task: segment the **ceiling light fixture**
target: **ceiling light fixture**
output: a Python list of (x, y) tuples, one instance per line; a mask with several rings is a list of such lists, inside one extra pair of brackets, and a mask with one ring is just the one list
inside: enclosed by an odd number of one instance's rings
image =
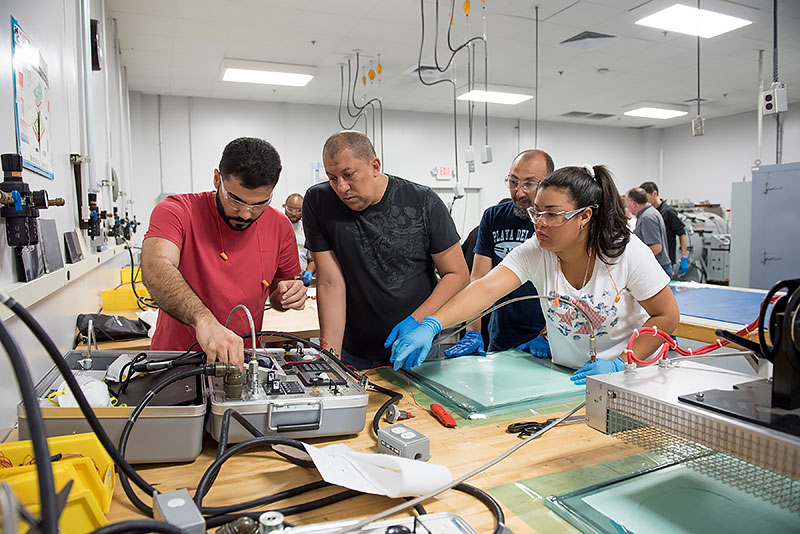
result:
[(475, 89), (464, 93), (456, 97), (460, 100), (467, 100), (479, 102), (486, 102), (496, 104), (515, 105), (530, 100), (534, 96), (525, 94), (504, 92), (500, 91), (487, 91)]
[(649, 107), (641, 107), (624, 112), (624, 116), (647, 118), (665, 120), (687, 115), (689, 112), (671, 109), (667, 109), (655, 107)]
[(711, 38), (753, 23), (752, 21), (732, 16), (679, 4), (676, 4), (670, 7), (642, 19), (635, 21), (635, 24), (695, 36), (706, 38)]
[(253, 61), (224, 59), (222, 64), (221, 77), (222, 81), (285, 86), (302, 87), (307, 85), (314, 76), (316, 68), (307, 66)]

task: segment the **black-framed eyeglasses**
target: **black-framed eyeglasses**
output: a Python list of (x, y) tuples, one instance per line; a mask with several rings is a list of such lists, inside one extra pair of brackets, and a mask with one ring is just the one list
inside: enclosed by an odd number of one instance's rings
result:
[(510, 190), (515, 190), (521, 187), (526, 191), (530, 192), (535, 191), (538, 187), (541, 181), (536, 180), (526, 179), (521, 180), (516, 177), (512, 175), (507, 175), (504, 180)]
[(597, 205), (593, 203), (592, 205), (568, 211), (564, 210), (555, 212), (553, 211), (539, 211), (532, 207), (527, 207), (527, 213), (534, 224), (542, 222), (549, 227), (558, 227), (563, 225), (571, 218), (589, 208), (596, 209)]

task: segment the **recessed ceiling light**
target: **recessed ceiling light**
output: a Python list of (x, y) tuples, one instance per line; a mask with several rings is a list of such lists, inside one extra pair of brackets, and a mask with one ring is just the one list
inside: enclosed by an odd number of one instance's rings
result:
[(222, 66), (222, 81), (301, 87), (306, 86), (313, 77), (315, 69), (311, 67), (296, 65), (263, 62), (225, 59)]
[(664, 120), (683, 116), (688, 114), (688, 112), (675, 110), (652, 107), (642, 107), (624, 112), (624, 115), (629, 116)]
[(479, 102), (485, 102), (497, 104), (515, 105), (533, 98), (532, 95), (495, 91), (473, 90), (456, 97), (460, 100), (467, 100)]
[(670, 7), (649, 16), (636, 21), (635, 24), (640, 25), (706, 38), (711, 38), (753, 23), (751, 21), (732, 16), (679, 4), (676, 4)]

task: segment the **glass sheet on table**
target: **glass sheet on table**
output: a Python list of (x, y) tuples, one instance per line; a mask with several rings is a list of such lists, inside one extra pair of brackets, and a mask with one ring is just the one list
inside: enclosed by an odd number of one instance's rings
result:
[(431, 391), (469, 416), (475, 414), (485, 414), (490, 415), (546, 399), (566, 398), (585, 394), (585, 389), (576, 385), (570, 381), (572, 370), (555, 365), (548, 359), (538, 359), (523, 351), (513, 349), (505, 351), (491, 353), (484, 357), (470, 356), (426, 362), (408, 372), (409, 376), (422, 387)]
[(800, 516), (682, 465), (673, 465), (632, 476), (624, 477), (568, 493), (549, 497), (545, 502), (546, 506), (584, 532), (600, 534), (642, 534), (655, 533), (688, 534), (692, 533), (717, 534), (764, 532), (800, 532)]

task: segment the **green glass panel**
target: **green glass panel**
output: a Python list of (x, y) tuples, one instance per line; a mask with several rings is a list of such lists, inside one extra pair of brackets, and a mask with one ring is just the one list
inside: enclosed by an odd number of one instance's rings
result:
[(569, 493), (549, 497), (544, 504), (584, 532), (603, 534), (641, 534), (656, 533), (687, 534), (691, 533), (720, 534), (763, 532), (800, 532), (800, 515), (779, 507), (682, 465), (675, 465), (648, 471), (634, 476), (624, 477)]
[(544, 399), (552, 400), (586, 394), (584, 388), (570, 382), (571, 370), (555, 365), (548, 359), (535, 358), (526, 352), (512, 349), (490, 354), (484, 357), (471, 356), (427, 362), (408, 372), (409, 376), (423, 387), (446, 399), (468, 414), (490, 414), (515, 408)]

